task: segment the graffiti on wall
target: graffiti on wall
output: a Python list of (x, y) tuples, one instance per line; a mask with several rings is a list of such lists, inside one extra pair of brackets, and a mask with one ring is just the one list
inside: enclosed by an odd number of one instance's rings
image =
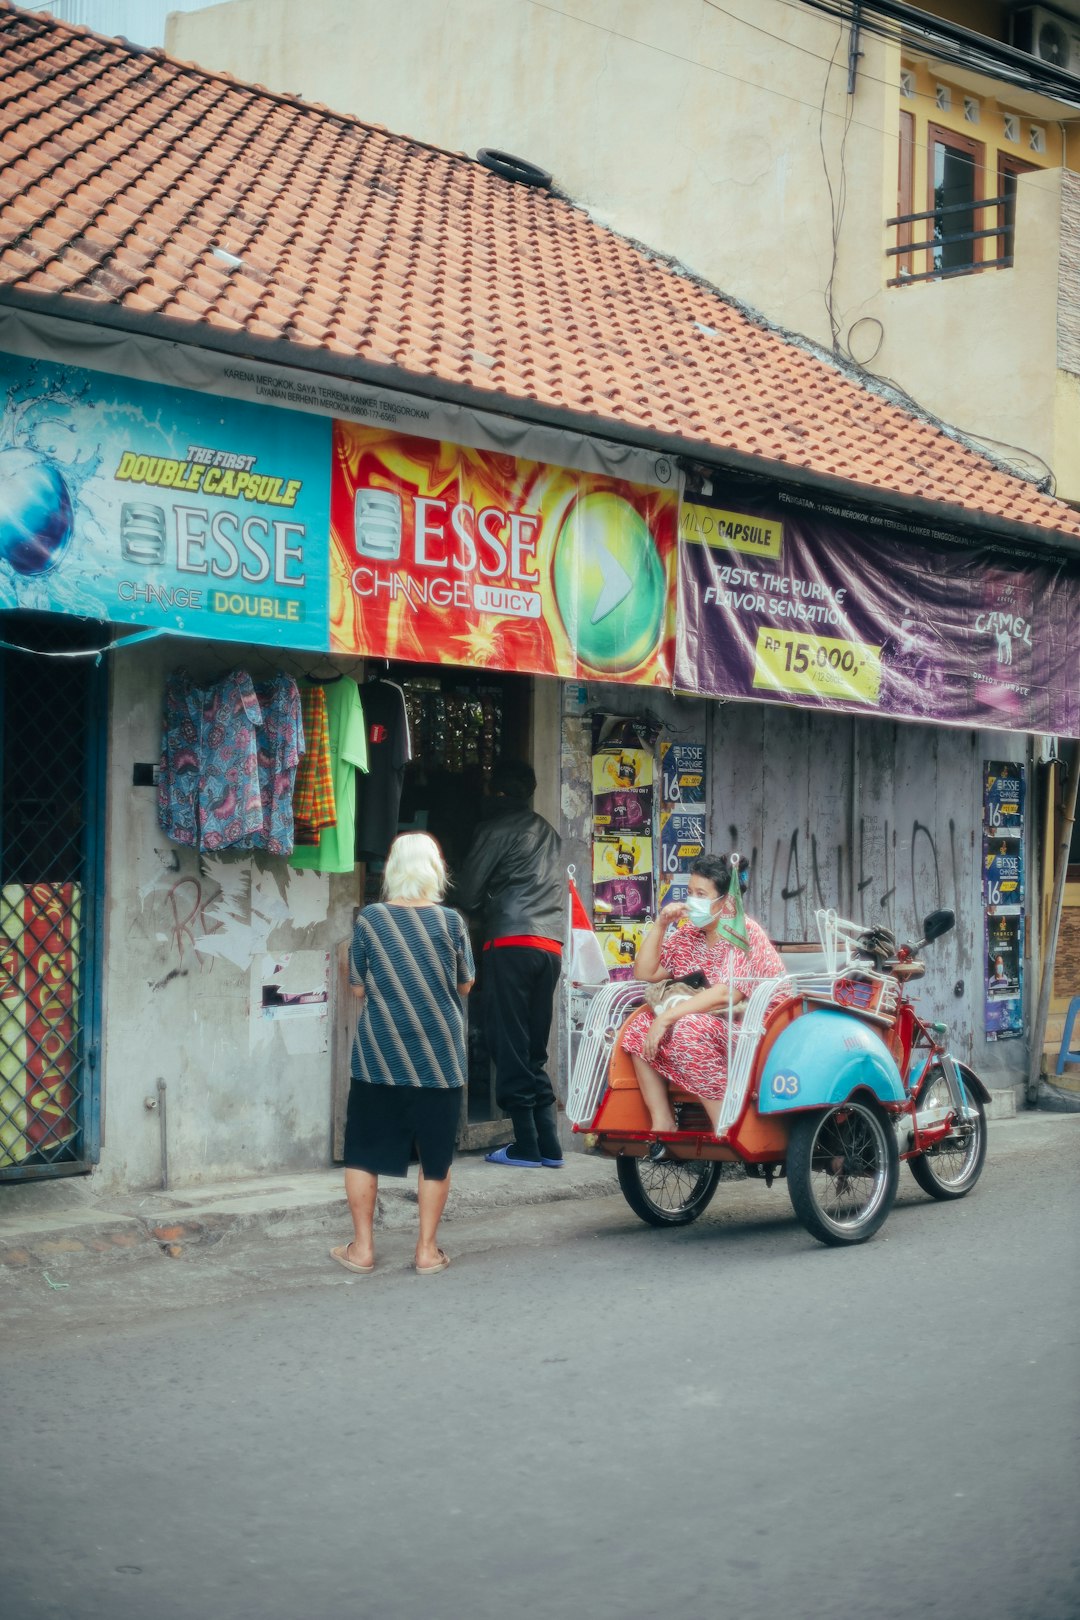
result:
[(166, 905), (170, 918), (169, 938), (177, 953), (178, 971), (183, 971), (185, 955), (189, 951), (194, 954), (200, 968), (208, 961), (212, 969), (214, 959), (200, 951), (197, 942), (200, 937), (219, 931), (222, 925), (219, 919), (208, 915), (208, 909), (217, 895), (205, 892), (202, 879), (190, 876), (178, 879), (169, 888), (166, 895)]
[(751, 909), (773, 937), (792, 940), (815, 938), (814, 913), (831, 907), (855, 922), (882, 923), (898, 932), (918, 926), (931, 910), (948, 905), (961, 917), (962, 875), (955, 820), (948, 823), (948, 847), (943, 853), (932, 828), (915, 818), (905, 837), (886, 819), (875, 828), (861, 816), (852, 850), (844, 839), (826, 848), (814, 833), (799, 828), (777, 836), (767, 854), (754, 844), (746, 851), (748, 835), (733, 824), (726, 829), (730, 845), (750, 854)]
[(274, 931), (283, 925), (302, 930), (324, 923), (328, 915), (329, 886), (321, 873), (262, 869), (256, 861), (203, 856), (194, 870), (180, 873), (173, 867), (163, 869), (140, 891), (140, 899), (151, 906), (149, 914), (156, 942), (166, 950), (171, 969), (150, 985), (155, 991), (193, 970), (209, 973), (220, 958), (246, 971), (265, 954)]

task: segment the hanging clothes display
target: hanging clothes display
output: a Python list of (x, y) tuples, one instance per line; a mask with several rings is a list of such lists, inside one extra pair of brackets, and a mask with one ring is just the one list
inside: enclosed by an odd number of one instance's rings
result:
[(306, 749), (296, 775), (293, 802), (294, 824), (294, 842), (298, 845), (317, 845), (322, 830), (335, 824), (336, 818), (325, 691), (324, 687), (316, 682), (306, 682), (299, 688), (306, 744)]
[(302, 718), (300, 696), (295, 680), (287, 674), (279, 673), (271, 681), (256, 683), (254, 690), (263, 715), (257, 731), (257, 753), (259, 784), (262, 803), (262, 825), (252, 836), (249, 847), (287, 856), (292, 852), (294, 841), (293, 795), (297, 768), (305, 750), (305, 736)]
[(304, 753), (305, 741), (299, 693), (293, 677), (280, 672), (257, 686), (247, 672), (239, 668), (218, 681), (200, 687), (184, 670), (174, 671), (166, 680), (158, 787), (159, 825), (172, 842), (203, 850), (262, 850), (287, 856), (293, 848), (293, 793), (297, 766)]
[(169, 840), (181, 845), (215, 851), (240, 845), (263, 827), (263, 808), (258, 773), (257, 730), (263, 714), (249, 673), (239, 669), (208, 686), (200, 688), (183, 669), (168, 676), (165, 689), (162, 748), (158, 786), (158, 821)]
[(365, 683), (360, 693), (367, 730), (368, 756), (368, 775), (360, 787), (355, 854), (362, 860), (384, 860), (397, 830), (405, 766), (412, 756), (405, 698), (402, 688), (387, 679), (379, 678)]
[(330, 873), (352, 872), (355, 864), (356, 794), (356, 772), (368, 770), (368, 753), (365, 737), (365, 716), (357, 683), (345, 676), (324, 685), (333, 791), (336, 818), (334, 824), (323, 828), (317, 844), (295, 846), (290, 862), (295, 868)]

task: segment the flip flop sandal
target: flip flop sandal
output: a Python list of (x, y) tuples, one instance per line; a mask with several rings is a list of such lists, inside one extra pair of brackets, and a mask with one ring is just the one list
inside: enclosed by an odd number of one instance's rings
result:
[(360, 1275), (369, 1275), (375, 1270), (375, 1262), (365, 1265), (361, 1265), (351, 1261), (348, 1257), (347, 1252), (349, 1245), (347, 1244), (333, 1248), (329, 1252), (330, 1258), (347, 1270)]
[(541, 1160), (520, 1159), (508, 1155), (508, 1144), (485, 1155), (485, 1162), (505, 1167), (518, 1168), (542, 1168)]
[(419, 1276), (433, 1275), (444, 1271), (450, 1264), (450, 1258), (440, 1248), (438, 1254), (439, 1258), (436, 1262), (422, 1266), (414, 1263), (414, 1270)]

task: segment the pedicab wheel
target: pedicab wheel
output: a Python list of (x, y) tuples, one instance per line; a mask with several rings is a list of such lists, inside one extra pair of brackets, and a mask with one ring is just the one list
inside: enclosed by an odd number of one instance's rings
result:
[(881, 1110), (869, 1102), (852, 1100), (821, 1113), (802, 1115), (794, 1121), (789, 1142), (787, 1165), (788, 1190), (796, 1216), (813, 1237), (829, 1246), (853, 1245), (867, 1240), (880, 1228), (892, 1207), (898, 1186), (899, 1162), (895, 1134)]
[[(982, 1173), (987, 1149), (985, 1110), (981, 1099), (960, 1068), (967, 1106), (976, 1116), (950, 1136), (923, 1153), (908, 1160), (911, 1173), (922, 1190), (935, 1199), (946, 1201), (962, 1198), (972, 1189)], [(953, 1103), (946, 1078), (940, 1067), (934, 1066), (917, 1095), (916, 1112), (932, 1109), (949, 1110)]]
[(720, 1162), (708, 1160), (653, 1162), (647, 1159), (623, 1156), (615, 1160), (620, 1188), (629, 1206), (642, 1221), (657, 1227), (684, 1225), (692, 1222), (705, 1210), (714, 1195), (720, 1176)]

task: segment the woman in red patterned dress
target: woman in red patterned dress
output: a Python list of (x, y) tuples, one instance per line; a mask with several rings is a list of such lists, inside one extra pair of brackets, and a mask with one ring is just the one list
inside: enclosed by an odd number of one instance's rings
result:
[[(742, 914), (741, 889), (749, 862), (734, 854), (700, 857), (691, 865), (687, 902), (666, 905), (645, 934), (635, 962), (634, 978), (654, 983), (696, 972), (708, 979), (708, 986), (648, 1016), (644, 1012), (635, 1017), (622, 1040), (623, 1048), (631, 1055), (654, 1132), (661, 1134), (677, 1130), (668, 1088), (670, 1082), (699, 1097), (715, 1131), (727, 1080), (729, 1009), (741, 1009), (758, 980), (784, 975), (782, 959), (759, 924)], [(650, 1158), (663, 1160), (667, 1152), (659, 1141), (650, 1148)]]

